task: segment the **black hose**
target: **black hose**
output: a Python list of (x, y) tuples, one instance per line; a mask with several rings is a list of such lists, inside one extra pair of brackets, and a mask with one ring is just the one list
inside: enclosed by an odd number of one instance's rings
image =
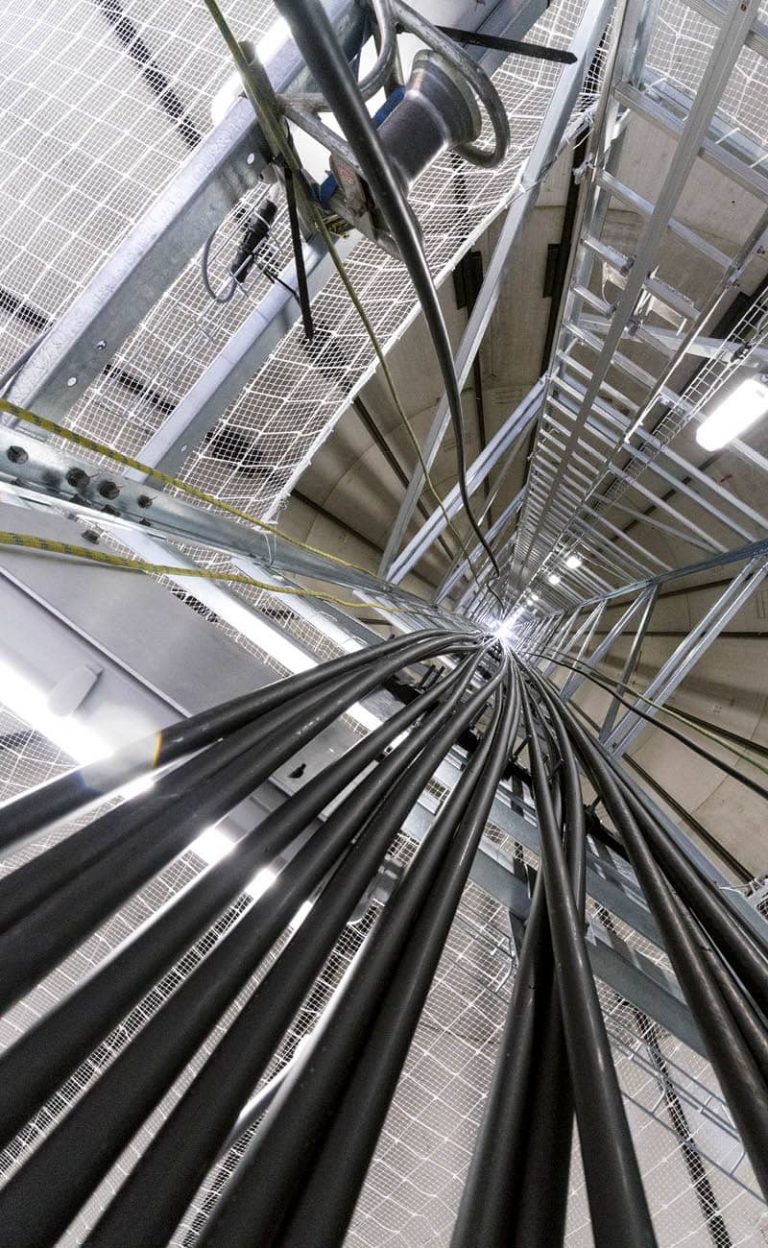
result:
[[(477, 779), (474, 759), (461, 777), (372, 934), (351, 967), (342, 990), (337, 993), (300, 1058), (296, 1070), (286, 1079), (201, 1235), (200, 1243), (223, 1248), (256, 1244), (263, 1248), (274, 1243), (276, 1234), (290, 1210), (290, 1203), (307, 1167), (315, 1158), (324, 1133), (333, 1117), (386, 986), (408, 942), (414, 926), (448, 848), (457, 820), (463, 815)], [(505, 674), (503, 667), (466, 705), (462, 715), (465, 724), (492, 695)], [(410, 780), (406, 776), (397, 800), (403, 800)]]
[(568, 711), (563, 708), (575, 744), (624, 842), (638, 879), (664, 939), (665, 946), (702, 1037), (763, 1192), (768, 1196), (768, 1092), (758, 1066), (689, 927), (679, 902), (667, 883), (641, 833), (609, 767), (586, 733)]
[(203, 747), (282, 705), (289, 698), (307, 694), (342, 675), (348, 675), (385, 655), (409, 648), (413, 641), (429, 636), (448, 638), (451, 634), (438, 630), (399, 637), (327, 662), (197, 714), (137, 740), (121, 751), (119, 757), (82, 766), (0, 805), (0, 851), (6, 853), (50, 825), (103, 799), (139, 777), (153, 776), (158, 769)]
[(393, 167), (384, 150), (329, 18), (316, 0), (276, 0), (277, 9), (289, 22), (294, 39), (353, 150), (376, 202), (397, 244), (417, 295), (439, 363), (452, 420), (456, 443), (458, 485), (469, 522), (498, 576), (500, 571), (497, 561), (473, 514), (467, 488), (462, 405), (451, 344), (423, 247), (420, 231)]
[[(508, 756), (519, 705), (508, 684), (473, 764), (479, 776), (465, 813), (375, 1019), (312, 1172), (305, 1178), (301, 1199), (293, 1206), (288, 1226), (278, 1237), (279, 1248), (305, 1248), (307, 1227), (311, 1224), (317, 1241), (327, 1248), (339, 1248), (343, 1243), (414, 1034), (464, 888)], [(338, 1157), (344, 1155), (344, 1168), (338, 1166)]]
[(537, 971), (546, 934), (547, 920), (543, 876), (537, 879), (493, 1076), (451, 1240), (451, 1248), (507, 1248), (511, 1241), (508, 1233), (511, 1209), (519, 1198), (529, 1134), (531, 1090), (536, 1058), (534, 1046), (535, 1028)]
[(746, 930), (734, 921), (733, 913), (722, 900), (722, 894), (699, 875), (663, 829), (650, 815), (627, 786), (622, 785), (625, 797), (636, 820), (660, 865), (679, 895), (691, 909), (722, 951), (764, 1015), (768, 1018), (768, 963)]
[[(478, 701), (491, 695), (496, 682), (491, 682), (457, 714), (450, 715), (440, 734), (433, 736), (425, 752), (402, 777), (402, 761), (397, 750), (374, 772), (365, 789), (376, 793), (367, 807), (358, 792), (351, 795), (327, 822), (323, 835), (310, 841), (283, 871), (275, 885), (245, 914), (46, 1139), (0, 1193), (0, 1221), (16, 1248), (40, 1248), (56, 1239), (109, 1168), (137, 1128), (181, 1071), (309, 892), (313, 890), (359, 826), (362, 814), (389, 794), (378, 823), (382, 853), (397, 830), (402, 817), (418, 797), (437, 764), (475, 710)], [(467, 684), (473, 673), (469, 667), (459, 684)], [(410, 739), (401, 750), (414, 749)], [(209, 1165), (215, 1159), (216, 1150), (208, 1158)]]
[[(0, 1010), (9, 1008), (141, 886), (191, 843), (198, 831), (222, 818), (293, 754), (337, 718), (347, 707), (374, 689), (404, 664), (402, 651), (374, 663), (344, 681), (322, 702), (320, 692), (306, 701), (304, 711), (298, 711), (281, 724), (279, 710), (275, 722), (265, 720), (242, 732), (253, 737), (249, 754), (243, 755), (238, 735), (211, 747), (198, 764), (206, 779), (178, 793), (170, 811), (148, 794), (96, 821), (113, 832), (117, 843), (0, 936)], [(429, 639), (416, 644), (406, 653), (412, 661), (439, 652), (445, 645)], [(157, 812), (144, 822), (140, 816), (145, 809)], [(184, 766), (167, 777), (170, 783), (184, 771)], [(33, 864), (43, 871), (45, 854)], [(131, 834), (123, 832), (127, 822)]]
[[(494, 1073), (452, 1240), (452, 1248), (505, 1248), (509, 1244), (555, 1248), (564, 1236), (574, 1111), (561, 1006), (557, 989), (543, 881), (539, 876)], [(553, 713), (548, 728), (558, 747), (564, 794), (564, 809), (569, 875), (577, 910), (583, 921), (585, 894), (585, 853), (584, 814), (577, 766), (560, 718)]]
[[(110, 811), (0, 880), (0, 932), (13, 926), (71, 880), (81, 877), (85, 869), (123, 845), (128, 836), (147, 839), (147, 825), (153, 820), (177, 817), (180, 794), (190, 798), (205, 778), (224, 783), (223, 766), (274, 737), (284, 736), (290, 728), (292, 717), (306, 717), (312, 707), (320, 707), (328, 698), (329, 683), (324, 681), (309, 689), (305, 686), (290, 696), (291, 682), (279, 682), (288, 686), (285, 698), (276, 706), (265, 710), (252, 722), (248, 722), (203, 754), (199, 754), (177, 769), (160, 777), (151, 793), (129, 800), (117, 811)], [(222, 715), (206, 713), (204, 725), (194, 730), (192, 736), (196, 741), (204, 730), (207, 735), (213, 722), (219, 725), (215, 737), (221, 736), (222, 725), (240, 718), (241, 713), (222, 709)], [(463, 646), (447, 643), (442, 653), (460, 652)], [(370, 664), (357, 663), (358, 674), (371, 669)], [(399, 651), (406, 656), (413, 652), (409, 647)], [(175, 739), (189, 739), (182, 731)], [(229, 772), (237, 775), (237, 767)]]
[[(743, 774), (738, 768), (717, 756), (670, 725), (660, 722), (657, 718), (617, 692), (612, 686), (621, 687), (620, 682), (609, 682), (591, 672), (584, 670), (582, 666), (562, 660), (554, 659), (555, 664), (578, 673), (611, 694), (613, 698), (643, 720), (652, 724), (661, 731), (684, 745), (699, 756), (764, 799), (768, 800), (768, 787)], [(660, 706), (658, 710), (663, 714), (666, 708)]]
[[(536, 1012), (534, 1049), (538, 1056), (534, 1069), (529, 1122), (530, 1128), (519, 1200), (509, 1202), (510, 1240), (528, 1248), (556, 1248), (564, 1242), (567, 1212), (574, 1118), (574, 1103), (562, 1010), (556, 979), (550, 931), (547, 932), (546, 957), (540, 957), (536, 980), (536, 996), (545, 998)], [(577, 763), (563, 723), (553, 704), (548, 702), (550, 719), (559, 751), (564, 794), (564, 840), (571, 889), (582, 924), (584, 920), (586, 888), (586, 845), (584, 809)], [(540, 1198), (545, 1189), (547, 1200)]]
[(657, 1245), (626, 1118), (601, 1009), (587, 953), (582, 923), (570, 885), (567, 866), (553, 810), (530, 700), (523, 685), (523, 708), (528, 735), (532, 778), (541, 839), (542, 873), (544, 878), (573, 1089), (596, 1248), (612, 1248), (617, 1242), (639, 1248)]
[[(450, 713), (477, 664), (472, 658), (327, 768), (237, 842), (236, 852), (204, 871), (192, 884), (142, 926), (137, 934), (114, 951), (84, 982), (51, 1010), (0, 1058), (0, 1119), (4, 1138), (13, 1136), (101, 1040), (152, 987), (194, 941), (239, 894), (260, 867), (284, 850), (337, 795), (365, 769), (395, 737), (442, 700), (442, 706), (427, 723), (413, 732), (405, 748), (396, 753), (400, 767), (429, 741), (430, 734)], [(376, 790), (369, 788), (366, 799), (358, 798), (361, 818)]]

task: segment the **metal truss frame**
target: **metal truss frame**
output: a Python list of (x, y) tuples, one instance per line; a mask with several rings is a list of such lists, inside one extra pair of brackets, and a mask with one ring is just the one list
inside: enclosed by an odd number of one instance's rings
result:
[[(666, 426), (700, 419), (696, 393), (677, 393), (669, 383), (675, 370), (688, 357), (705, 358), (728, 374), (745, 363), (761, 368), (768, 356), (760, 333), (750, 332), (747, 347), (735, 326), (732, 339), (719, 340), (707, 333), (712, 314), (755, 256), (763, 253), (768, 216), (768, 181), (764, 173), (766, 153), (716, 115), (719, 101), (743, 46), (767, 55), (768, 41), (754, 3), (724, 6), (709, 0), (691, 0), (691, 6), (721, 28), (695, 99), (648, 73), (646, 58), (655, 9), (652, 0), (632, 0), (627, 4), (583, 170), (576, 236), (542, 410), (512, 557), (503, 585), (511, 607), (527, 585), (544, 598), (544, 612), (568, 611), (626, 585), (628, 568), (638, 584), (674, 570), (616, 522), (624, 515), (639, 520), (637, 509), (618, 500), (630, 488), (652, 507), (654, 515), (641, 521), (705, 553), (729, 553), (729, 535), (746, 544), (759, 542), (768, 531), (768, 516), (738, 498), (672, 447)], [(677, 202), (695, 163), (701, 158), (756, 198), (760, 213), (756, 227), (736, 256), (728, 256), (674, 217)], [(618, 177), (627, 120), (636, 113), (677, 140), (658, 203), (652, 204)], [(657, 275), (660, 252), (668, 232), (721, 271), (704, 305), (698, 309)], [(603, 238), (608, 209), (613, 201), (639, 214), (645, 222), (635, 256), (618, 253)], [(642, 303), (651, 295), (677, 316), (681, 327), (674, 331), (643, 320)], [(591, 279), (597, 265), (606, 264), (615, 276), (620, 292), (613, 306), (594, 293)], [(659, 355), (659, 367), (650, 372), (627, 353), (635, 341)], [(760, 470), (768, 471), (765, 459), (738, 440), (730, 448)], [(492, 614), (486, 597), (463, 604), (479, 619)], [(660, 407), (672, 413), (656, 431), (645, 423)], [(583, 563), (577, 570), (564, 567), (567, 555), (577, 549)]]
[[(273, 576), (307, 578), (347, 587), (376, 609), (396, 608), (398, 618), (413, 619), (418, 627), (458, 621), (444, 608), (439, 610), (415, 595), (383, 581), (359, 568), (338, 562), (292, 542), (269, 529), (251, 527), (213, 509), (192, 505), (177, 495), (159, 491), (131, 478), (137, 474), (98, 470), (92, 462), (25, 433), (0, 427), (0, 464), (7, 465), (5, 491), (22, 504), (57, 509), (65, 515), (104, 527), (149, 562), (193, 569), (200, 566), (177, 549), (169, 549), (165, 542), (202, 546), (244, 561), (242, 570), (258, 579), (262, 569)], [(214, 580), (195, 580), (195, 595), (224, 618), (241, 617), (242, 600)], [(177, 582), (188, 589), (189, 580), (179, 577)], [(105, 507), (103, 489), (113, 500)]]
[[(547, 109), (539, 135), (520, 175), (519, 190), (509, 207), (495, 248), (457, 351), (456, 366), (460, 387), (466, 383), (499, 299), (502, 285), (516, 255), (523, 228), (538, 198), (542, 181), (564, 147), (571, 140), (567, 125), (609, 19), (612, 6), (604, 0), (593, 0), (586, 9), (570, 48), (577, 58), (574, 64), (563, 68), (558, 86)], [(408, 528), (425, 485), (424, 473), (420, 465), (414, 469), (409, 486), (390, 534), (380, 567), (381, 574), (398, 580), (436, 538), (422, 529), (398, 556)], [(448, 398), (442, 397), (421, 454), (428, 470), (433, 464), (449, 424)], [(535, 405), (537, 390), (535, 386), (525, 402)]]
[[(567, 618), (532, 615), (521, 625), (516, 641), (520, 648), (542, 667), (544, 676), (551, 675), (563, 660), (570, 670), (560, 693), (565, 701), (571, 698), (635, 620), (635, 631), (616, 687), (599, 730), (601, 742), (619, 758), (647, 727), (647, 719), (655, 717), (721, 632), (763, 584), (768, 573), (768, 538), (694, 564), (689, 565), (579, 604)], [(676, 579), (688, 580), (703, 572), (732, 564), (743, 565), (717, 598), (683, 638), (652, 679), (638, 692), (629, 688), (662, 585)], [(591, 653), (589, 647), (605, 607), (629, 595), (629, 603)], [(633, 704), (624, 710), (620, 700), (629, 693)], [(575, 658), (573, 653), (580, 640), (582, 644)]]

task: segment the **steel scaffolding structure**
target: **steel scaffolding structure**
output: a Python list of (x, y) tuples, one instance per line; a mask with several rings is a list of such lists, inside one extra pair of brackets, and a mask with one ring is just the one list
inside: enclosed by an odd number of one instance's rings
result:
[[(673, 693), (768, 575), (768, 517), (687, 458), (679, 437), (735, 375), (768, 361), (768, 307), (761, 292), (721, 335), (712, 318), (764, 247), (768, 189), (761, 150), (724, 104), (740, 56), (768, 54), (757, 1), (686, 0), (713, 30), (695, 90), (657, 71), (654, 33), (662, 0), (588, 0), (506, 210), (500, 237), (448, 377), (457, 392), (470, 373), (546, 172), (577, 136), (586, 142), (574, 244), (549, 368), (415, 534), (406, 534), (455, 407), (448, 383), (376, 574), (290, 537), (241, 502), (204, 491), (194, 455), (308, 310), (296, 290), (316, 300), (334, 272), (323, 230), (311, 234), (162, 417), (145, 441), (108, 444), (72, 414), (117, 354), (264, 170), (287, 167), (264, 113), (240, 96), (206, 138), (184, 127), (191, 155), (70, 305), (4, 379), (0, 433), (0, 611), (8, 656), (35, 659), (45, 699), (0, 655), (0, 676), (18, 719), (2, 730), (6, 753), (57, 731), (70, 760), (39, 758), (0, 806), (0, 1124), (0, 1227), (12, 1248), (238, 1245), (290, 1248), (580, 1246), (583, 1226), (597, 1248), (674, 1248), (667, 1209), (686, 1193), (706, 1244), (745, 1245), (768, 1219), (768, 926), (760, 887), (747, 894), (742, 864), (682, 810), (678, 824), (627, 755), (650, 720), (766, 801), (763, 778), (702, 746), (694, 717), (663, 718)], [(404, 192), (385, 165), (346, 54), (372, 35), (363, 7), (340, 0), (279, 0), (296, 34), (268, 66), (267, 97), (329, 141), (353, 190), (378, 189), (336, 246), (342, 266), (363, 234), (420, 258)], [(755, 228), (732, 256), (674, 215), (697, 161), (714, 167), (758, 204)], [(640, 688), (641, 651), (667, 586), (695, 587), (716, 567), (731, 578)], [(401, 585), (492, 476), (505, 506), (455, 557), (433, 595)], [(662, 130), (673, 148), (656, 203), (630, 184), (621, 161), (630, 117)], [(464, 33), (479, 64), (492, 68), (541, 11), (531, 3), (477, 10)], [(715, 275), (700, 306), (666, 280), (668, 239), (706, 261)], [(393, 1193), (408, 1187), (410, 1135), (421, 1167), (452, 1172), (401, 1221)], [(421, 22), (402, 2), (370, 5), (379, 36), (374, 76), (395, 72), (387, 22)], [(643, 218), (634, 254), (619, 250), (608, 228), (615, 203)], [(694, 552), (676, 563), (621, 527), (626, 517)], [(678, 1163), (679, 1192), (656, 1199), (661, 1140)], [(527, 479), (508, 500), (500, 484), (535, 429)], [(345, 134), (330, 138), (308, 102), (320, 84)], [(609, 696), (599, 722), (591, 722), (575, 696), (589, 682)], [(768, 462), (738, 439), (734, 451), (761, 473)], [(450, 1051), (430, 1066), (429, 1028)], [(627, 641), (616, 680), (603, 669)], [(584, 88), (599, 59), (603, 89)]]

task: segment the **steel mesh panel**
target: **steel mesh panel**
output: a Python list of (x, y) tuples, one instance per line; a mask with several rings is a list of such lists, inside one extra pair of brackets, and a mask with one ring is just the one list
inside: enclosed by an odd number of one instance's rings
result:
[[(691, 95), (697, 91), (720, 28), (679, 0), (661, 0), (655, 21), (648, 56), (648, 80), (667, 83)], [(766, 141), (766, 108), (768, 104), (768, 64), (763, 56), (745, 46), (740, 53), (735, 67), (718, 105), (716, 114), (762, 147)]]
[(0, 705), (0, 801), (8, 800), (69, 769), (71, 764), (66, 754), (6, 708)]
[[(77, 3), (66, 10), (43, 0), (28, 14), (18, 14), (16, 1), (5, 5), (6, 22), (0, 35), (0, 64), (6, 69), (5, 96), (13, 124), (7, 128), (3, 183), (9, 225), (0, 255), (6, 293), (0, 302), (9, 322), (0, 358), (6, 366), (73, 298), (179, 166), (190, 145), (189, 136), (160, 106), (135, 51), (139, 39), (182, 106), (184, 119), (200, 134), (209, 129), (209, 101), (230, 70), (226, 52), (203, 8), (189, 0), (170, 0), (157, 8), (129, 0), (119, 10), (134, 39), (118, 38), (113, 18), (117, 0)], [(215, 436), (191, 455), (181, 475), (230, 501), (263, 514), (274, 514), (301, 466), (373, 366), (372, 346), (336, 279), (315, 299), (316, 341), (308, 348), (299, 330), (288, 335), (221, 422)], [(224, 307), (212, 304), (203, 293), (196, 257), (129, 339), (109, 369), (71, 409), (70, 424), (135, 454), (265, 292), (268, 281), (256, 272), (245, 293)], [(545, 62), (510, 59), (495, 76), (511, 117), (512, 144), (505, 164), (491, 173), (440, 159), (421, 179), (412, 194), (433, 271), (441, 279), (515, 191), (517, 173), (534, 140), (561, 69)], [(412, 291), (403, 269), (370, 244), (360, 243), (348, 265), (382, 343), (392, 343), (415, 312)], [(533, 39), (562, 46), (569, 42), (582, 10), (582, 0), (565, 0), (549, 10), (532, 31)], [(270, 5), (233, 3), (226, 9), (237, 34), (257, 39), (273, 21)], [(236, 235), (236, 209), (222, 225), (211, 260), (216, 273)], [(285, 224), (281, 216), (274, 230), (277, 260), (285, 250)], [(591, 97), (584, 97), (574, 112), (576, 127)], [(229, 443), (226, 458), (212, 449)]]

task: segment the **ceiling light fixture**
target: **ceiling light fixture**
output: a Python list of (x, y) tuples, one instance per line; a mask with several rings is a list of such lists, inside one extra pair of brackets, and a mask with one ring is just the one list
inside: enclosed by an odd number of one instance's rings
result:
[(548, 575), (547, 580), (550, 585), (556, 586), (560, 583), (561, 579), (560, 575), (554, 572)]
[(575, 570), (579, 568), (584, 560), (576, 553), (570, 553), (565, 560), (565, 567), (571, 570)]
[(696, 440), (700, 446), (709, 451), (719, 450), (748, 429), (768, 413), (768, 387), (762, 377), (752, 376), (743, 381), (722, 400), (698, 427), (696, 431)]

